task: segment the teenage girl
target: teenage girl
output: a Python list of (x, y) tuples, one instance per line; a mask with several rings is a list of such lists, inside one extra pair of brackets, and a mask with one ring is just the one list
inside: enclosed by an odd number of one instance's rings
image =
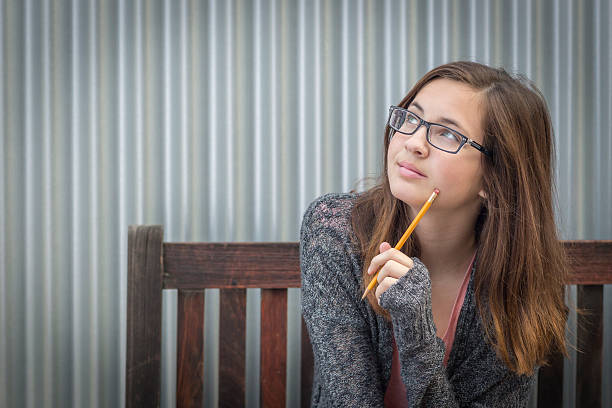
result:
[[(536, 370), (553, 350), (567, 354), (564, 335), (567, 313), (563, 293), (567, 269), (553, 216), (553, 139), (551, 121), (544, 98), (530, 81), (509, 75), (506, 71), (471, 62), (456, 62), (436, 67), (419, 80), (397, 106), (391, 106), (384, 134), (384, 165), (377, 185), (362, 193), (328, 193), (313, 201), (304, 214), (300, 235), (300, 257), (302, 276), (302, 310), (314, 353), (312, 407), (471, 406), (517, 407), (526, 405)], [(393, 248), (435, 187), (440, 193), (401, 250)], [(363, 292), (378, 270), (377, 286), (361, 301)]]

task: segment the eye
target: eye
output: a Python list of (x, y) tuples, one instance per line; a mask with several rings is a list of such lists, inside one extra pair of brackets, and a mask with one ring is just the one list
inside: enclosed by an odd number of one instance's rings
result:
[(415, 125), (419, 124), (420, 121), (419, 120), (416, 116), (410, 113), (408, 113), (406, 119), (406, 121), (410, 124)]
[(441, 132), (441, 136), (446, 139), (450, 141), (459, 142), (461, 141), (461, 138), (459, 136), (452, 132), (448, 130), (444, 130), (446, 131)]

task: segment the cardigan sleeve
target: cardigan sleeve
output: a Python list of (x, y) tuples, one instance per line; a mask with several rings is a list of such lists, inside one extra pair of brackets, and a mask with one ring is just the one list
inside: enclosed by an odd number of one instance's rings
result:
[(320, 199), (311, 204), (304, 216), (300, 233), (300, 262), (302, 281), (302, 312), (313, 349), (315, 370), (311, 403), (313, 407), (383, 407), (383, 388), (367, 319), (362, 305), (358, 304), (360, 286), (351, 270), (350, 251), (347, 236), (348, 221), (340, 215), (340, 209), (331, 207), (334, 203)]
[(428, 271), (423, 263), (417, 258), (413, 258), (414, 267), (381, 295), (379, 304), (390, 312), (400, 361), (401, 374), (410, 406), (437, 407), (457, 407), (461, 406), (480, 407), (525, 407), (528, 401), (530, 386), (534, 376), (519, 376), (508, 369), (495, 355), (494, 351), (482, 335), (478, 342), (471, 344), (472, 348), (469, 356), (456, 371), (452, 378), (448, 380), (443, 360), (445, 349), (444, 341), (437, 337), (431, 306), (431, 284)]

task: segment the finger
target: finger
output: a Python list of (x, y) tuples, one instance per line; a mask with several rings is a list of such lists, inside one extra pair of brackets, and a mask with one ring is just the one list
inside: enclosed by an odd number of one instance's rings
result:
[(382, 266), (390, 258), (384, 253), (392, 248), (390, 244), (386, 242), (382, 242), (379, 247), (380, 254), (373, 257), (368, 268), (367, 273), (372, 274)]
[[(387, 251), (386, 255), (387, 254), (392, 257), (392, 259), (386, 260), (378, 272), (377, 279), (380, 283), (386, 276), (390, 276), (398, 279), (407, 273), (414, 265), (413, 260), (408, 257), (404, 254), (397, 250), (393, 249), (392, 251)], [(372, 273), (368, 270), (368, 274)], [(389, 253), (394, 252), (391, 254)]]
[(393, 277), (394, 262), (396, 262), (392, 260), (388, 260), (381, 268), (377, 276), (377, 280), (379, 284), (379, 285), (388, 277)]
[(412, 268), (397, 261), (392, 259), (387, 261), (380, 271), (377, 278), (380, 283), (385, 277), (390, 277), (398, 279), (405, 275), (405, 274)]
[(386, 251), (387, 250), (391, 248), (391, 245), (387, 242), (382, 242), (379, 247), (379, 249), (381, 253)]
[(375, 292), (375, 295), (378, 301), (379, 301), (380, 296), (394, 284), (397, 282), (397, 279), (391, 278), (392, 277), (387, 277), (379, 284)]

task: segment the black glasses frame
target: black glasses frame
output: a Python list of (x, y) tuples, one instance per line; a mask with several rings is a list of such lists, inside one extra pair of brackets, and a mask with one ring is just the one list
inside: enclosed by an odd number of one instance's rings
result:
[[(395, 132), (398, 132), (403, 134), (412, 135), (423, 125), (427, 128), (426, 135), (426, 139), (430, 145), (440, 150), (453, 154), (457, 154), (465, 144), (469, 144), (470, 145), (489, 157), (492, 157), (492, 153), (481, 145), (456, 130), (441, 124), (427, 121), (423, 119), (415, 113), (405, 108), (392, 105), (389, 109), (389, 116), (386, 124)], [(433, 144), (430, 139), (430, 126), (432, 125), (440, 126), (453, 132), (454, 133), (459, 135), (462, 139), (458, 148), (454, 151), (443, 149)], [(403, 132), (390, 125), (390, 120), (394, 110), (400, 110), (411, 114), (420, 120), (414, 131), (410, 132)], [(393, 133), (389, 136), (392, 137)]]

